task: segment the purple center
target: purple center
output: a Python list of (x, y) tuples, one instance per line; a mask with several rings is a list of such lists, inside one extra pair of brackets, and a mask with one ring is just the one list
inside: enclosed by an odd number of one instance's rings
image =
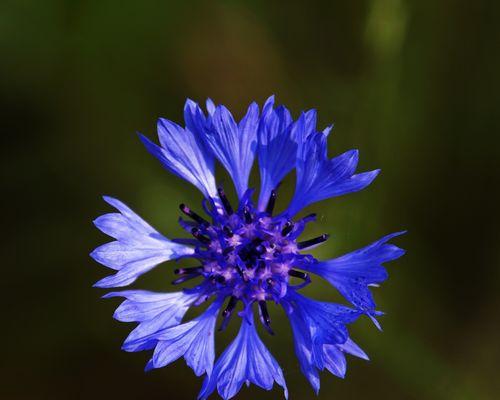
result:
[(329, 235), (323, 235), (305, 242), (296, 242), (308, 222), (315, 220), (314, 213), (294, 222), (285, 215), (272, 216), (277, 192), (273, 191), (265, 211), (257, 211), (250, 199), (250, 192), (243, 197), (237, 210), (233, 210), (223, 190), (219, 188), (219, 195), (222, 205), (204, 209), (212, 219), (211, 223), (194, 212), (184, 204), (180, 205), (180, 210), (194, 221), (180, 220), (181, 225), (190, 231), (196, 240), (195, 258), (201, 261), (201, 266), (176, 269), (175, 273), (181, 276), (172, 283), (177, 284), (202, 275), (207, 284), (211, 285), (212, 291), (230, 297), (227, 307), (223, 311), (224, 320), (220, 329), (224, 329), (238, 301), (242, 301), (245, 308), (258, 301), (261, 321), (270, 333), (270, 322), (266, 301), (270, 300), (278, 303), (287, 292), (291, 276), (304, 280), (297, 288), (307, 285), (310, 281), (308, 274), (295, 269), (306, 263), (317, 262), (311, 255), (302, 255), (298, 251), (305, 250), (325, 241)]

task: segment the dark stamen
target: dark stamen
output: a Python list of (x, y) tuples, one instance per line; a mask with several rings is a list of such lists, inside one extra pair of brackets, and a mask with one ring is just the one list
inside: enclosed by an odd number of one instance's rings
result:
[(328, 239), (329, 235), (328, 234), (324, 234), (320, 236), (312, 239), (297, 243), (298, 250), (299, 249), (305, 249), (321, 243), (326, 241)]
[(193, 274), (189, 274), (182, 276), (179, 278), (171, 282), (174, 285), (176, 285), (184, 282), (191, 279), (198, 277), (201, 274), (199, 273), (191, 273)]
[(222, 253), (225, 256), (232, 252), (234, 249), (234, 247), (232, 246), (228, 246), (230, 247), (225, 248)]
[(299, 278), (305, 280), (305, 281), (309, 279), (309, 278), (308, 274), (303, 272), (291, 269), (291, 270), (288, 271), (288, 274), (293, 277)]
[(316, 213), (312, 213), (302, 218), (301, 221), (302, 221), (306, 223), (310, 222), (316, 219), (317, 215)]
[(209, 279), (211, 283), (215, 284), (216, 282), (222, 284), (224, 284), (226, 282), (225, 278), (221, 275), (212, 275)]
[(263, 260), (259, 260), (257, 264), (256, 271), (257, 272), (265, 269), (266, 265), (266, 262)]
[(212, 240), (208, 237), (202, 234), (198, 228), (193, 228), (191, 231), (192, 234), (196, 239), (205, 244), (209, 244), (211, 241)]
[(202, 225), (206, 225), (206, 226), (210, 225), (208, 221), (207, 221), (196, 213), (183, 203), (179, 205), (179, 207), (182, 212), (186, 215), (191, 218), (195, 221)]
[(248, 206), (245, 206), (243, 211), (245, 220), (246, 223), (249, 224), (252, 222), (252, 216), (250, 212), (250, 210)]
[(222, 313), (223, 320), (219, 328), (219, 331), (223, 331), (227, 326), (228, 324), (233, 311), (239, 299), (234, 296), (231, 296), (227, 306), (226, 307)]
[(266, 213), (270, 214), (271, 216), (274, 209), (277, 194), (276, 190), (272, 190), (270, 196), (266, 209)]
[(231, 237), (234, 235), (234, 234), (231, 228), (227, 225), (226, 224), (223, 228), (223, 230), (226, 235), (226, 236)]
[(234, 265), (234, 267), (240, 276), (244, 281), (247, 281), (247, 278), (243, 272), (240, 266), (238, 265)]
[(294, 224), (292, 221), (287, 221), (284, 225), (284, 226), (281, 233), (283, 235), (281, 236), (286, 236), (293, 230)]
[(227, 197), (222, 187), (219, 187), (217, 190), (220, 198), (222, 202), (224, 208), (227, 214), (229, 215), (233, 214), (233, 210)]
[(267, 308), (266, 301), (262, 300), (260, 301), (259, 302), (259, 306), (261, 313), (261, 319), (264, 326), (268, 332), (272, 335), (275, 333), (271, 330), (270, 325), (271, 322), (269, 314)]
[(203, 271), (203, 267), (201, 266), (196, 267), (180, 268), (174, 270), (174, 274), (179, 275), (199, 274), (199, 273)]

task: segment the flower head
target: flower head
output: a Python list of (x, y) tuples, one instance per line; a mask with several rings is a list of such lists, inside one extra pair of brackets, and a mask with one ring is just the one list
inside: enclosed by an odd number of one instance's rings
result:
[[(261, 110), (253, 102), (240, 122), (236, 122), (228, 109), (207, 100), (206, 113), (193, 101), (187, 100), (184, 110), (185, 128), (163, 118), (158, 121), (159, 146), (141, 134), (144, 145), (166, 169), (196, 186), (202, 193), (204, 215), (183, 203), (179, 206), (184, 217), (178, 221), (192, 238), (170, 240), (155, 230), (129, 208), (116, 199), (104, 197), (119, 212), (103, 215), (95, 220), (96, 227), (117, 240), (99, 247), (90, 254), (98, 262), (117, 272), (96, 282), (97, 287), (107, 288), (127, 286), (160, 263), (187, 258), (197, 259), (197, 266), (176, 268), (173, 272), (177, 276), (172, 283), (197, 282), (193, 287), (170, 293), (158, 293), (136, 290), (109, 293), (105, 297), (122, 297), (126, 299), (114, 313), (119, 321), (139, 323), (122, 345), (125, 351), (153, 350), (153, 354), (145, 369), (160, 368), (182, 357), (198, 376), (205, 375), (205, 381), (198, 398), (204, 399), (217, 389), (222, 398), (229, 399), (239, 391), (243, 383), (252, 383), (270, 391), (275, 381), (288, 394), (282, 369), (259, 337), (255, 325), (255, 312), (265, 330), (273, 334), (268, 302), (281, 305), (290, 321), (294, 336), (296, 354), (302, 371), (317, 393), (320, 387), (319, 372), (326, 369), (336, 376), (344, 377), (346, 369), (345, 353), (367, 359), (366, 355), (349, 336), (347, 326), (365, 313), (379, 326), (376, 317), (382, 314), (376, 307), (368, 287), (382, 282), (388, 277), (382, 263), (399, 258), (405, 251), (386, 242), (401, 233), (389, 235), (364, 248), (331, 260), (318, 261), (307, 251), (329, 239), (327, 233), (314, 238), (299, 239), (306, 225), (315, 220), (315, 213), (296, 219), (297, 212), (314, 202), (361, 190), (371, 183), (379, 171), (356, 173), (359, 152), (352, 150), (331, 159), (327, 157), (327, 138), (330, 128), (320, 131), (316, 130), (316, 111), (303, 112), (295, 122), (284, 106), (275, 107), (271, 96)], [(299, 293), (302, 288), (311, 283), (310, 273), (320, 276), (332, 284), (354, 307), (311, 300)], [(219, 317), (219, 330), (223, 330), (236, 315), (240, 318), (240, 329), (236, 338), (215, 362), (214, 331)], [(295, 168), (297, 178), (295, 193), (286, 210), (278, 215), (274, 213), (280, 181)], [(216, 184), (214, 166), (216, 158), (232, 177), (238, 200), (231, 203), (224, 189)], [(249, 176), (256, 157), (258, 161), (261, 181), (259, 196), (254, 203), (254, 190), (248, 187)], [(189, 307), (196, 307), (207, 301), (212, 303), (192, 321), (182, 321)]]

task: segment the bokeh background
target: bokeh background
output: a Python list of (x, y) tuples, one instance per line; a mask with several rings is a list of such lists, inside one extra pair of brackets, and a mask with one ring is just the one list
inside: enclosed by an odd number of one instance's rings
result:
[[(158, 115), (180, 121), (186, 96), (202, 102), (207, 96), (230, 107), (239, 118), (252, 99), (261, 103), (273, 93), (297, 115), (302, 109), (318, 108), (320, 125), (336, 124), (329, 143), (331, 156), (353, 147), (361, 150), (360, 170), (381, 168), (383, 172), (368, 190), (311, 206), (322, 218), (307, 234), (330, 232), (333, 238), (315, 254), (330, 258), (366, 244), (385, 234), (405, 228), (410, 233), (394, 241), (409, 251), (406, 256), (388, 266), (391, 277), (375, 294), (381, 309), (387, 312), (380, 334), (364, 318), (353, 326), (352, 335), (371, 357), (371, 362), (351, 358), (345, 381), (323, 373), (319, 399), (494, 399), (500, 396), (498, 373), (500, 316), (498, 206), (499, 162), (499, 59), (498, 3), (494, 1), (414, 1), (392, 0), (295, 2), (241, 1), (202, 2), (81, 0), (3, 0), (0, 5), (0, 106), (2, 133), (2, 341), (0, 398), (5, 399), (194, 399), (201, 383), (182, 362), (144, 375), (147, 353), (126, 354), (119, 347), (131, 327), (110, 318), (119, 300), (99, 300), (103, 292), (90, 286), (109, 272), (88, 257), (90, 250), (109, 239), (93, 228), (91, 220), (110, 209), (99, 196), (106, 193), (120, 198), (169, 237), (182, 234), (176, 223), (180, 201), (196, 206), (201, 198), (194, 188), (167, 173), (141, 146), (135, 131), (153, 136)], [(261, 335), (283, 367), (293, 399), (315, 399), (295, 360), (288, 326), (279, 308), (270, 308), (277, 336)], [(171, 291), (172, 266), (167, 263), (137, 282), (136, 287)], [(241, 391), (238, 399), (281, 399), (281, 391), (266, 392), (252, 387)], [(337, 300), (329, 286), (316, 279), (307, 292), (315, 298)], [(234, 333), (235, 323), (219, 337), (218, 352)], [(283, 208), (294, 181), (290, 178), (280, 200)]]

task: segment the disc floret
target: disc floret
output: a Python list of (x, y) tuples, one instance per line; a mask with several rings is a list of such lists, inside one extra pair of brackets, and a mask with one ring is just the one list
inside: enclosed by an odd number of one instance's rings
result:
[(201, 263), (199, 267), (181, 268), (174, 271), (180, 277), (173, 281), (174, 285), (193, 278), (203, 277), (204, 283), (212, 286), (211, 290), (230, 298), (222, 313), (224, 320), (220, 328), (224, 328), (238, 302), (242, 302), (245, 309), (254, 303), (258, 303), (262, 322), (269, 331), (270, 319), (266, 302), (271, 301), (278, 303), (286, 295), (291, 276), (304, 281), (299, 285), (294, 285), (295, 289), (311, 283), (307, 273), (293, 269), (317, 261), (310, 255), (303, 255), (298, 252), (325, 241), (328, 235), (301, 242), (296, 241), (307, 223), (316, 219), (314, 213), (298, 221), (293, 221), (285, 214), (273, 216), (274, 205), (276, 198), (276, 191), (272, 191), (268, 204), (264, 211), (260, 211), (252, 204), (250, 191), (241, 200), (238, 208), (234, 210), (223, 190), (219, 188), (219, 194), (221, 201), (219, 206), (214, 203), (205, 208), (211, 222), (198, 214), (184, 204), (180, 204), (180, 209), (191, 221), (180, 220), (181, 225), (192, 234), (196, 242), (195, 255)]

